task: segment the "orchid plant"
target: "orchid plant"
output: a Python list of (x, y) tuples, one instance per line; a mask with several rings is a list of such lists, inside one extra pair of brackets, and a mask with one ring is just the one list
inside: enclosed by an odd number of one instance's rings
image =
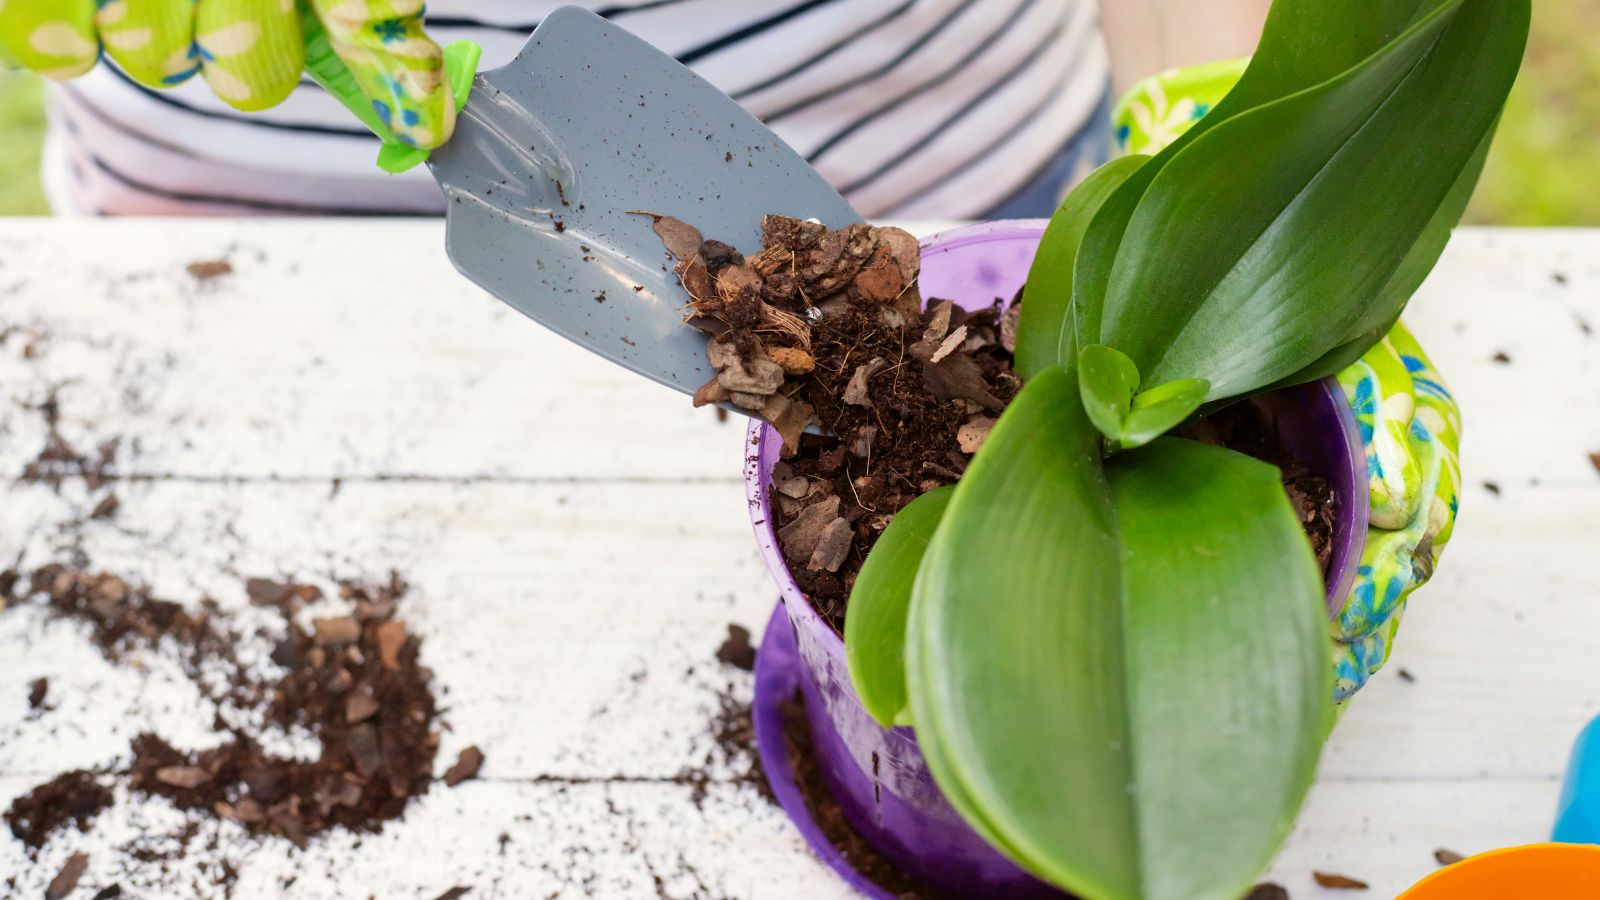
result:
[(852, 590), (845, 637), (852, 678), (867, 709), (883, 724), (910, 724), (942, 791), (974, 830), (1039, 876), (1088, 898), (1238, 898), (1281, 844), (1307, 792), (1332, 717), (1330, 643), (1320, 570), (1272, 466), (1219, 447), (1163, 435), (1186, 420), (1268, 389), (1320, 379), (1351, 363), (1383, 336), (1439, 257), (1477, 179), (1527, 37), (1530, 0), (1276, 0), (1249, 68), (1224, 100), (1157, 155), (1123, 157), (1097, 170), (1064, 201), (1045, 233), (1029, 276), (1017, 335), (1016, 368), (1026, 381), (957, 485), (927, 493), (900, 512), (874, 548)]

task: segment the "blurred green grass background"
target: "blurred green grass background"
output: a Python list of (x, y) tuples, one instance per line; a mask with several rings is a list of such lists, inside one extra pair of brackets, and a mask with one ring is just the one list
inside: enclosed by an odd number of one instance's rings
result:
[[(1509, 100), (1486, 169), (1466, 218), (1469, 223), (1513, 225), (1600, 225), (1600, 0), (1536, 0), (1530, 41), (1522, 72)], [(37, 79), (27, 74), (0, 71), (0, 215), (44, 214), (48, 211), (37, 179), (40, 137), (43, 129), (42, 92)]]

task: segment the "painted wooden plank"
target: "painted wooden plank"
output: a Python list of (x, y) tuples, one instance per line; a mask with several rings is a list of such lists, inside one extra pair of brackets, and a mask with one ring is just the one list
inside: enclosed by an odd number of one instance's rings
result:
[[(295, 479), (390, 477), (530, 479), (734, 477), (738, 464), (732, 443), (707, 410), (692, 410), (681, 396), (611, 366), (516, 315), (449, 270), (435, 223), (234, 222), (36, 223), (0, 222), (0, 328), (19, 328), (0, 348), (0, 380), (14, 396), (37, 402), (59, 383), (66, 434), (84, 444), (118, 433), (126, 440), (125, 469), (144, 474)], [(1600, 417), (1577, 413), (1600, 408), (1600, 338), (1581, 329), (1600, 327), (1600, 232), (1463, 230), (1407, 315), (1466, 404), (1468, 476), (1520, 487), (1585, 483), (1593, 474), (1579, 449), (1600, 447)], [(0, 413), (1, 472), (18, 467), (42, 426), (36, 416), (7, 404)], [(234, 260), (234, 274), (199, 285), (182, 270), (190, 260), (219, 256)], [(1550, 415), (1552, 403), (1571, 414)]]
[[(119, 485), (124, 505), (114, 523), (93, 523), (70, 539), (40, 524), (59, 521), (88, 505), (66, 488), (60, 496), (42, 486), (14, 487), (0, 510), (0, 536), (27, 542), (27, 564), (47, 562), (73, 544), (100, 565), (182, 600), (207, 595), (246, 615), (242, 577), (281, 574), (381, 576), (395, 568), (414, 586), (404, 614), (427, 638), (425, 661), (436, 670), (456, 736), (491, 749), (493, 772), (508, 777), (667, 777), (698, 764), (708, 750), (705, 725), (729, 676), (711, 659), (729, 621), (759, 627), (776, 595), (753, 548), (739, 486), (728, 484), (351, 484), (331, 498), (321, 485), (158, 482)], [(1327, 750), (1322, 775), (1331, 779), (1552, 778), (1560, 773), (1569, 738), (1600, 702), (1600, 673), (1590, 663), (1600, 652), (1600, 577), (1590, 565), (1600, 489), (1473, 498), (1435, 583), (1417, 594), (1392, 667), (1358, 697)], [(64, 749), (51, 733), (22, 730), (0, 741), (0, 772), (45, 772), (64, 764), (92, 766), (117, 750), (86, 739), (109, 728), (123, 744), (159, 696), (202, 723), (208, 718), (186, 693), (167, 694), (158, 659), (139, 677), (103, 669), (70, 627), (39, 628), (22, 607), (0, 617), (0, 657), (26, 663), (0, 668), (0, 722), (20, 719), (28, 681), (50, 675), (63, 698), (94, 697), (57, 712), (81, 738)]]
[[(17, 877), (16, 897), (38, 896), (70, 852), (87, 851), (92, 862), (82, 884), (93, 889), (121, 882), (132, 896), (221, 896), (213, 882), (217, 858), (232, 858), (240, 871), (235, 897), (340, 898), (358, 896), (431, 898), (456, 885), (474, 887), (471, 897), (807, 899), (851, 897), (847, 887), (811, 855), (786, 818), (748, 788), (715, 785), (697, 807), (686, 787), (638, 782), (563, 784), (486, 780), (431, 792), (379, 835), (328, 835), (301, 852), (278, 840), (252, 841), (228, 824), (214, 829), (223, 853), (200, 850), (165, 864), (134, 863), (116, 849), (137, 838), (172, 834), (182, 820), (165, 802), (121, 804), (103, 815), (90, 832), (55, 841), (36, 860), (26, 858), (12, 841), (0, 842), (0, 871)], [(1547, 781), (1480, 779), (1470, 781), (1319, 784), (1280, 856), (1263, 878), (1286, 886), (1297, 900), (1352, 896), (1316, 887), (1311, 872), (1321, 871), (1361, 878), (1372, 887), (1360, 896), (1393, 897), (1437, 867), (1432, 854), (1440, 848), (1466, 854), (1545, 839), (1558, 785)], [(32, 785), (25, 779), (0, 776), (0, 804)]]
[[(37, 897), (72, 852), (87, 852), (90, 864), (79, 886), (80, 895), (119, 883), (130, 898), (223, 896), (217, 877), (224, 860), (238, 870), (231, 897), (291, 897), (315, 900), (360, 897), (433, 899), (454, 886), (471, 887), (470, 898), (631, 898), (787, 900), (797, 897), (829, 900), (854, 894), (810, 853), (781, 811), (747, 788), (714, 785), (697, 805), (688, 787), (638, 782), (569, 784), (480, 779), (449, 790), (439, 786), (408, 808), (405, 820), (376, 835), (328, 834), (300, 852), (281, 839), (254, 840), (232, 823), (209, 824), (178, 859), (140, 863), (119, 850), (133, 843), (173, 849), (184, 818), (166, 802), (120, 803), (102, 815), (88, 833), (65, 835), (30, 860), (13, 840), (0, 841), (0, 892), (17, 897)], [(0, 805), (30, 786), (26, 780), (0, 776)]]

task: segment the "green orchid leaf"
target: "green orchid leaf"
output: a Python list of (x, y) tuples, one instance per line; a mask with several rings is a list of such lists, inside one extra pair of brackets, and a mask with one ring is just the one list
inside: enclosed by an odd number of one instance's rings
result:
[(1272, 5), (1258, 46), (1240, 80), (1218, 105), (1138, 170), (1104, 202), (1081, 239), (1073, 274), (1072, 319), (1080, 345), (1102, 341), (1101, 318), (1112, 268), (1127, 227), (1142, 198), (1162, 169), (1193, 141), (1236, 116), (1314, 86), (1353, 67), (1384, 46), (1409, 23), (1454, 0), (1362, 0), (1358, 2), (1327, 3), (1322, 0), (1280, 0)]
[(1123, 440), (1124, 422), (1132, 407), (1133, 397), (1139, 386), (1140, 376), (1131, 359), (1113, 348), (1103, 345), (1095, 344), (1084, 347), (1078, 354), (1078, 379), (1081, 401), (1090, 419), (1098, 430), (1113, 442)]
[(907, 633), (907, 682), (920, 747), (940, 787), (966, 822), (1041, 876), (1090, 896), (1127, 896), (1136, 885), (1132, 819), (1126, 792), (1129, 770), (1122, 703), (1118, 555), (1110, 493), (1099, 459), (1100, 436), (1079, 404), (1076, 372), (1056, 367), (1035, 375), (1003, 413), (959, 482), (918, 574)]
[(1024, 380), (1071, 359), (1072, 329), (1068, 313), (1072, 294), (1073, 270), (1081, 240), (1093, 217), (1107, 197), (1129, 178), (1150, 157), (1135, 155), (1114, 160), (1098, 168), (1068, 194), (1052, 217), (1041, 240), (1026, 281), (1027, 291), (1018, 322), (1014, 369)]
[(944, 794), (975, 829), (1035, 873), (1074, 892), (1099, 898), (1236, 898), (1259, 872), (1287, 830), (1313, 775), (1331, 689), (1320, 575), (1273, 468), (1219, 448), (1169, 438), (1119, 456), (1108, 469), (1095, 453), (1100, 436), (1077, 402), (1076, 371), (1056, 368), (1038, 374), (1007, 409), (955, 490), (916, 579), (907, 633), (907, 684), (921, 748)]
[(1121, 446), (1125, 449), (1141, 447), (1187, 420), (1200, 406), (1209, 391), (1209, 382), (1203, 379), (1183, 379), (1164, 384), (1138, 394), (1134, 397), (1131, 410), (1122, 423)]
[[(1127, 351), (1150, 381), (1206, 376), (1212, 383), (1210, 399), (1236, 396), (1278, 381), (1310, 365), (1385, 314), (1373, 309), (1398, 270), (1435, 224), (1492, 128), (1519, 63), (1528, 23), (1528, 0), (1446, 0), (1420, 12), (1404, 31), (1361, 63), (1329, 81), (1236, 115), (1192, 140), (1157, 172), (1120, 237), (1104, 295), (1100, 339)], [(1079, 254), (1080, 277), (1094, 229), (1093, 223)], [(1430, 263), (1424, 242), (1416, 259)]]
[(1465, 211), (1482, 172), (1499, 119), (1485, 134), (1476, 150), (1417, 241), (1403, 259), (1386, 284), (1377, 293), (1376, 299), (1364, 317), (1353, 326), (1350, 337), (1358, 337), (1381, 329), (1380, 336), (1387, 333), (1410, 298), (1426, 279), (1444, 250), (1451, 234)]
[(885, 728), (906, 723), (907, 700), (904, 657), (907, 619), (914, 581), (921, 561), (955, 488), (949, 485), (921, 495), (897, 513), (872, 548), (851, 590), (844, 632), (846, 657), (851, 680), (867, 711)]
[(1167, 438), (1116, 458), (1108, 467), (1121, 543), (1124, 659), (1132, 796), (1139, 852), (1139, 896), (1146, 898), (1237, 898), (1246, 892), (1288, 832), (1314, 775), (1326, 727), (1332, 684), (1322, 580), (1307, 539), (1282, 490), (1277, 469), (1234, 452), (1196, 442)]
[(1494, 135), (1490, 129), (1445, 201), (1379, 294), (1378, 298), (1344, 341), (1301, 370), (1270, 385), (1269, 389), (1315, 381), (1335, 374), (1356, 361), (1393, 328), (1406, 304), (1431, 271), (1443, 251), (1454, 228), (1466, 208), (1483, 168)]

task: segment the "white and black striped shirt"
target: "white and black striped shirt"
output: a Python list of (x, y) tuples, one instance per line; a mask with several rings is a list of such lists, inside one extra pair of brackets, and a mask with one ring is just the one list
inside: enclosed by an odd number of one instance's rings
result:
[[(1109, 153), (1107, 61), (1093, 0), (581, 0), (590, 7), (672, 54), (737, 99), (807, 158), (866, 216), (991, 218), (1048, 214), (1065, 188)], [(198, 78), (171, 92), (145, 89), (108, 64), (52, 92), (45, 184), (57, 211), (90, 214), (426, 214), (442, 212), (442, 197), (425, 170), (387, 177), (374, 168), (375, 141), (336, 101), (307, 82), (279, 107), (246, 116), (213, 97)], [(544, 13), (562, 4), (559, 0), (436, 0), (429, 4), (429, 32), (442, 43), (465, 38), (483, 46), (483, 67), (500, 66), (515, 54)]]

